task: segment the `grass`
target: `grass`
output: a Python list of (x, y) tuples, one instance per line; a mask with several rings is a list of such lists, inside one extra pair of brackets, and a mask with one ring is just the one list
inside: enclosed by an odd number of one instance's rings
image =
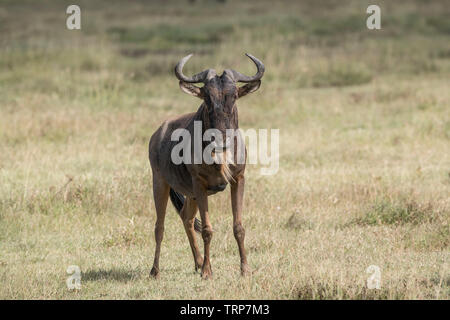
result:
[[(449, 299), (450, 128), (448, 79), (450, 74), (448, 31), (449, 13), (445, 1), (396, 3), (382, 0), (382, 30), (372, 31), (365, 29), (366, 1), (285, 1), (275, 5), (270, 1), (177, 1), (129, 1), (126, 6), (121, 1), (78, 1), (82, 11), (82, 31), (68, 31), (65, 27), (67, 1), (0, 1), (0, 299)], [(258, 165), (248, 165), (243, 220), (246, 231), (246, 244), (252, 276), (240, 278), (238, 250), (232, 232), (232, 216), (228, 190), (209, 199), (214, 232), (211, 251), (214, 280), (205, 282), (195, 273), (191, 253), (180, 219), (169, 204), (161, 258), (161, 280), (155, 281), (148, 276), (153, 260), (155, 216), (147, 151), (149, 137), (165, 118), (195, 110), (200, 102), (180, 92), (172, 70), (178, 59), (191, 52), (196, 53), (186, 67), (187, 75), (209, 67), (219, 70), (230, 67), (251, 75), (255, 68), (243, 54), (248, 51), (266, 63), (266, 73), (259, 91), (238, 102), (241, 128), (280, 128), (280, 169), (275, 176), (260, 176)], [(82, 290), (70, 291), (66, 288), (67, 266), (79, 265), (82, 272)], [(367, 267), (374, 264), (381, 268), (382, 289), (373, 291), (366, 287)]]
[(398, 203), (394, 203), (389, 200), (380, 200), (375, 202), (362, 218), (354, 220), (358, 223), (365, 225), (379, 225), (383, 224), (390, 225), (412, 223), (410, 224), (432, 223), (440, 214), (439, 212), (435, 211), (430, 203), (426, 205), (417, 203), (413, 201), (409, 202), (401, 201)]

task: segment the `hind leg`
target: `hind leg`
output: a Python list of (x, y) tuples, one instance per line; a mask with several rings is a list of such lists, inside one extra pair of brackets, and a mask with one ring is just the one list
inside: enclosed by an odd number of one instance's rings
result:
[(169, 193), (169, 186), (160, 175), (153, 171), (153, 192), (156, 211), (157, 217), (155, 225), (155, 239), (156, 243), (154, 260), (153, 267), (150, 273), (151, 276), (158, 278), (159, 276), (159, 259), (160, 255), (161, 243), (163, 239), (164, 229), (164, 223)]
[(196, 201), (193, 199), (188, 197), (185, 202), (180, 214), (180, 216), (183, 221), (184, 226), (190, 245), (193, 254), (195, 266), (195, 270), (202, 267), (203, 263), (203, 259), (197, 244), (194, 228), (194, 222), (198, 207)]

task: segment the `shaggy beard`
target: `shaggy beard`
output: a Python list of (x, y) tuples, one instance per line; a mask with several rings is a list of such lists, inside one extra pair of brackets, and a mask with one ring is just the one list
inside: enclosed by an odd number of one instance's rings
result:
[(212, 157), (214, 161), (214, 163), (219, 164), (221, 165), (220, 172), (222, 176), (228, 184), (230, 181), (234, 182), (234, 180), (231, 173), (230, 166), (230, 165), (234, 165), (233, 159), (233, 155), (229, 149), (227, 149), (223, 152), (213, 154)]

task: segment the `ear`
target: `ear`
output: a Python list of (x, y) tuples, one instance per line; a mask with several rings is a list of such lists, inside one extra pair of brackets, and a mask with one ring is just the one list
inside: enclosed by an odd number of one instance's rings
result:
[(241, 87), (239, 87), (238, 92), (238, 98), (240, 98), (259, 89), (261, 82), (260, 80), (252, 82), (251, 82)]
[(193, 96), (197, 97), (201, 99), (204, 97), (202, 88), (200, 88), (192, 84), (182, 81), (181, 82), (180, 80), (179, 85), (182, 91)]

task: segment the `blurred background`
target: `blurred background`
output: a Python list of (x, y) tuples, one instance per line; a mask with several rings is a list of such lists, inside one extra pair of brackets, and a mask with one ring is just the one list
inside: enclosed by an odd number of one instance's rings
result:
[[(0, 298), (130, 298), (323, 299), (450, 298), (449, 278), (450, 111), (450, 7), (448, 1), (308, 1), (167, 0), (155, 1), (62, 1), (0, 0)], [(190, 249), (180, 221), (169, 203), (161, 263), (163, 280), (153, 283), (148, 277), (152, 259), (154, 214), (147, 140), (165, 118), (195, 111), (202, 102), (181, 92), (172, 70), (177, 61), (189, 53), (195, 53), (183, 71), (191, 75), (207, 68), (232, 68), (251, 76), (256, 70), (244, 53), (249, 52), (263, 61), (267, 69), (260, 90), (239, 101), (240, 128), (280, 128), (280, 170), (276, 176), (260, 176), (258, 166), (248, 166), (244, 220), (250, 264), (255, 273), (248, 279), (240, 279), (237, 247), (234, 241), (228, 191), (211, 198), (211, 217), (215, 234), (212, 241), (212, 266), (216, 280), (207, 285), (194, 273)], [(371, 263), (381, 266), (383, 283), (382, 290), (366, 290), (366, 269)], [(65, 285), (67, 265), (80, 265), (83, 290), (70, 292)], [(66, 29), (66, 8), (73, 3), (81, 7), (81, 30)], [(381, 30), (366, 29), (367, 8), (372, 3), (381, 7)]]

